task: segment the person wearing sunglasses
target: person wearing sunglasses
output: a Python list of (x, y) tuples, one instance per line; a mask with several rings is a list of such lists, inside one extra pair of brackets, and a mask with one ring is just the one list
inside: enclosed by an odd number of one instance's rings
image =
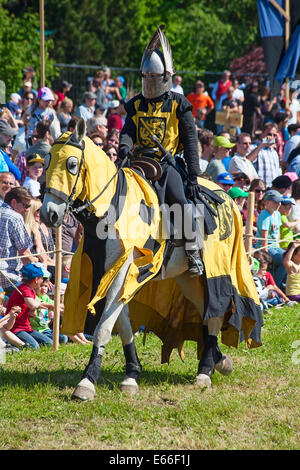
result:
[(118, 157), (117, 151), (114, 145), (112, 144), (107, 144), (107, 145), (103, 147), (104, 152), (106, 153), (112, 162), (116, 162), (116, 161)]
[(231, 173), (242, 172), (247, 174), (251, 179), (257, 179), (258, 177), (257, 173), (249, 156), (253, 149), (251, 138), (250, 134), (243, 132), (237, 136), (236, 141), (236, 146), (235, 151), (232, 158), (231, 158), (229, 163), (228, 170)]
[[(39, 260), (31, 253), (31, 248), (32, 242), (25, 225), (23, 217), (29, 210), (31, 204), (32, 196), (26, 188), (22, 187), (14, 187), (5, 194), (4, 203), (0, 208), (0, 284), (8, 295), (14, 289), (11, 283), (12, 281), (16, 286), (21, 280), (21, 276), (20, 271), (22, 266), (30, 262), (36, 262)], [(18, 256), (27, 256), (23, 258), (15, 258)]]
[(278, 131), (278, 126), (273, 123), (265, 123), (262, 134), (262, 140), (259, 146), (259, 150), (257, 154), (257, 159), (253, 163), (258, 175), (258, 177), (264, 181), (267, 187), (272, 187), (272, 182), (276, 177), (281, 175), (282, 171), (280, 167), (280, 161), (279, 156), (276, 149), (276, 142)]

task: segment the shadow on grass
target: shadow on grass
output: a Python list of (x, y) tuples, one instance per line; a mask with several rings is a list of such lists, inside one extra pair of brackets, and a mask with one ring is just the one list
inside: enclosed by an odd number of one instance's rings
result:
[[(2, 369), (0, 376), (0, 387), (7, 386), (21, 386), (30, 390), (34, 385), (41, 384), (53, 385), (61, 389), (68, 387), (75, 387), (82, 378), (83, 369), (80, 371), (72, 369), (48, 370), (28, 372), (24, 372), (7, 370)], [(139, 382), (145, 385), (158, 385), (166, 383), (174, 385), (180, 384), (185, 385), (193, 382), (195, 376), (186, 374), (182, 374), (166, 371), (161, 371), (148, 369), (142, 372)], [(103, 367), (97, 384), (107, 386), (110, 388), (118, 387), (125, 375), (125, 371), (111, 371)]]

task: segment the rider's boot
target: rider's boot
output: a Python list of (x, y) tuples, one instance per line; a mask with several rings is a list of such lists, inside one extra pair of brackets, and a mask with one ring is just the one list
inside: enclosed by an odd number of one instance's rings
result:
[[(195, 224), (193, 209), (191, 204), (188, 204), (185, 208), (185, 229), (191, 226), (192, 230), (189, 232), (184, 231), (186, 239), (185, 240), (185, 252), (187, 257), (188, 263), (188, 271), (191, 277), (202, 275), (204, 270), (204, 266), (199, 254), (199, 249), (198, 244), (196, 239)], [(189, 234), (189, 237), (186, 235)]]

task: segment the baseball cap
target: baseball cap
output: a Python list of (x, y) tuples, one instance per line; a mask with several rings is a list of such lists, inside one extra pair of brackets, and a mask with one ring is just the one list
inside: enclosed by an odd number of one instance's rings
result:
[(40, 163), (44, 165), (44, 159), (37, 153), (32, 153), (26, 157), (27, 159), (27, 164), (29, 164), (36, 163), (36, 162)]
[(223, 136), (219, 136), (215, 137), (213, 145), (215, 146), (213, 147), (218, 147), (218, 146), (227, 148), (231, 148), (235, 146), (235, 143), (231, 143), (230, 140)]
[(282, 202), (282, 194), (275, 190), (267, 190), (265, 194), (263, 200), (267, 200), (275, 202)]
[(48, 101), (55, 100), (53, 93), (51, 89), (47, 87), (42, 87), (44, 88), (39, 89), (38, 94), (38, 98), (40, 98), (44, 101)]
[(67, 81), (63, 80), (65, 81), (62, 81), (62, 87), (64, 88), (68, 88), (72, 87), (72, 84)]
[(15, 100), (19, 101), (21, 100), (21, 96), (17, 93), (12, 93), (10, 96), (11, 99), (15, 99)]
[(23, 279), (30, 280), (41, 277), (45, 277), (49, 278), (50, 274), (41, 263), (29, 263), (23, 267), (21, 271)]
[(219, 174), (217, 177), (217, 181), (222, 183), (225, 184), (229, 184), (234, 185), (235, 183), (235, 182), (231, 174), (227, 172), (226, 172)]
[(17, 130), (10, 126), (7, 121), (6, 121), (2, 119), (0, 121), (0, 133), (13, 137), (14, 136), (17, 134)]
[(287, 176), (285, 175), (281, 175), (277, 177), (272, 181), (272, 186), (275, 188), (288, 188), (292, 183), (291, 179)]
[(282, 200), (281, 203), (284, 204), (289, 204), (296, 205), (296, 202), (294, 198), (285, 196), (282, 196)]
[(83, 100), (88, 99), (96, 99), (97, 97), (97, 95), (95, 93), (91, 92), (85, 92), (83, 96)]
[(243, 191), (241, 188), (237, 187), (233, 187), (228, 191), (228, 195), (233, 199), (237, 198), (238, 197), (248, 197), (248, 192)]

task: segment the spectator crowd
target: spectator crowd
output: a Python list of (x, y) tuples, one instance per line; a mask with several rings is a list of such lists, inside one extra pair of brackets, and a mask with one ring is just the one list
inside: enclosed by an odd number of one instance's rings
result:
[[(39, 220), (45, 182), (44, 158), (49, 152), (54, 141), (64, 132), (74, 130), (77, 121), (82, 117), (86, 122), (87, 135), (117, 164), (119, 138), (126, 116), (125, 106), (127, 98), (126, 81), (123, 76), (112, 77), (109, 68), (98, 70), (89, 82), (81, 102), (75, 106), (69, 96), (73, 84), (63, 81), (56, 91), (46, 86), (36, 90), (35, 73), (33, 67), (27, 67), (19, 90), (12, 94), (0, 113), (0, 340), (7, 350), (18, 350), (26, 345), (35, 349), (53, 343), (52, 323), (53, 315), (53, 283), (55, 267), (55, 234)], [(297, 90), (291, 90), (291, 100), (287, 106), (284, 88), (274, 97), (266, 84), (257, 82), (241, 83), (227, 71), (226, 70), (210, 91), (206, 91), (204, 82), (196, 80), (193, 90), (185, 92), (182, 76), (174, 76), (172, 91), (186, 95), (191, 105), (198, 137), (199, 159), (202, 176), (213, 181), (229, 195), (239, 208), (244, 228), (246, 224), (249, 192), (254, 192), (253, 244), (248, 257), (263, 310), (274, 306), (300, 304), (300, 103)], [(80, 241), (83, 226), (68, 214), (62, 233), (63, 267), (62, 286), (67, 285), (70, 268), (70, 260)], [(92, 339), (81, 333), (73, 337), (60, 335), (60, 343), (71, 341), (86, 345)]]

